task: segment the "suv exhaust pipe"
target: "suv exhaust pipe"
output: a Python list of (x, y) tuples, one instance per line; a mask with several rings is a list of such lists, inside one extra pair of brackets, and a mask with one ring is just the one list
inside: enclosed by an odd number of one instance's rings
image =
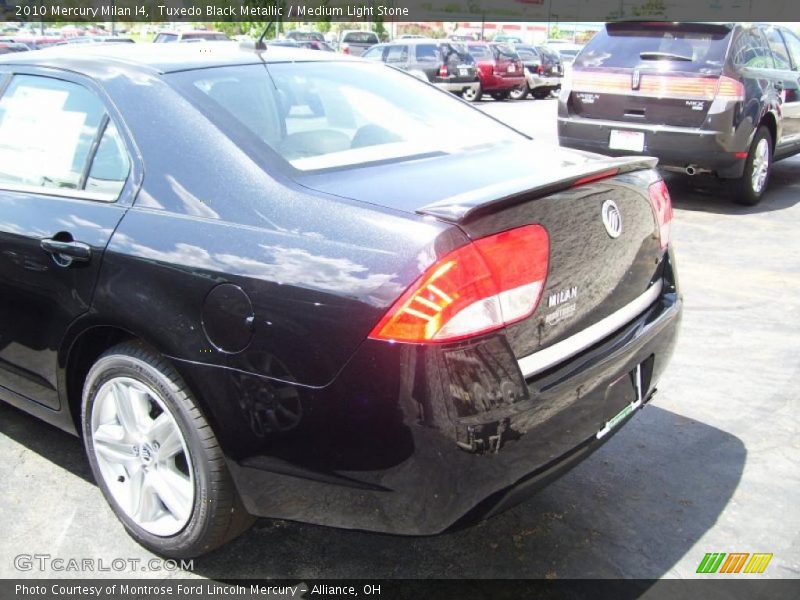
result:
[(685, 169), (685, 174), (689, 176), (693, 176), (697, 174), (697, 170), (695, 166), (693, 165), (688, 165)]

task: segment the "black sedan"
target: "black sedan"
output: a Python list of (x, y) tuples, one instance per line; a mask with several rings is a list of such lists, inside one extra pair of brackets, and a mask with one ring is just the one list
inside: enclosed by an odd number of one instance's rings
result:
[(90, 466), (110, 506), (136, 541), (165, 556), (190, 557), (209, 551), (247, 529), (255, 515), (402, 534), (439, 533), (463, 518), (483, 518), (506, 508), (595, 450), (650, 398), (672, 352), (681, 313), (670, 240), (670, 197), (650, 158), (601, 158), (535, 142), (426, 82), (382, 65), (326, 53), (273, 46), (260, 53), (227, 43), (166, 45), (91, 45), (4, 56), (0, 61), (0, 398), (84, 439)]

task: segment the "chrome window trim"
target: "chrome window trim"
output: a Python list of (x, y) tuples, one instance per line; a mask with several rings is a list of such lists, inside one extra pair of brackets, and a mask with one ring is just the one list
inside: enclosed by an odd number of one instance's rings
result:
[(551, 346), (519, 359), (518, 364), (523, 375), (526, 379), (543, 371), (577, 354), (618, 330), (643, 312), (655, 302), (661, 294), (663, 287), (663, 281), (658, 279), (645, 293), (615, 312), (576, 334)]
[(118, 199), (118, 195), (108, 194), (98, 192), (94, 192), (73, 188), (55, 188), (18, 184), (11, 184), (5, 183), (0, 185), (0, 191), (2, 191), (59, 197), (83, 200), (99, 201), (103, 202), (112, 203)]

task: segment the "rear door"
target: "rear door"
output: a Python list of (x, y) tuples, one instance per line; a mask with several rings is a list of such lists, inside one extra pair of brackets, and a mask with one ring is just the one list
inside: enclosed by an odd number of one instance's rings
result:
[(777, 141), (778, 152), (782, 149), (792, 151), (800, 142), (800, 72), (800, 40), (787, 30), (769, 26), (764, 28), (764, 33), (767, 39), (774, 58), (776, 72), (773, 81), (779, 88), (777, 92), (781, 99), (781, 132)]
[(118, 199), (129, 177), (131, 162), (121, 134), (97, 92), (84, 83), (32, 74), (9, 77), (0, 101), (0, 391), (5, 388), (50, 407), (59, 408), (56, 377), (58, 348), (69, 324), (89, 309), (103, 252), (126, 207)]
[(698, 127), (703, 124), (715, 95), (719, 78), (723, 71), (732, 31), (728, 26), (710, 24), (649, 22), (645, 23), (610, 23), (591, 40), (573, 63), (571, 89), (568, 104), (569, 113), (586, 118), (606, 119), (631, 123), (658, 124), (687, 127)]

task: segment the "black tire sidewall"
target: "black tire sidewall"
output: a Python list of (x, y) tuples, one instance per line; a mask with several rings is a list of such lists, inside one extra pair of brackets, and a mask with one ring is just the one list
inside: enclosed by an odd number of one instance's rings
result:
[[(213, 499), (209, 497), (211, 475), (208, 468), (208, 456), (188, 411), (193, 407), (185, 405), (190, 401), (175, 383), (153, 366), (138, 358), (123, 354), (111, 354), (103, 357), (92, 367), (85, 382), (82, 411), (82, 424), (85, 449), (96, 481), (112, 509), (132, 537), (151, 550), (174, 557), (189, 557), (197, 554), (196, 546), (208, 533), (212, 520)], [(190, 453), (195, 489), (195, 495), (191, 518), (184, 528), (174, 536), (163, 537), (154, 535), (141, 528), (118, 505), (100, 472), (94, 452), (91, 430), (91, 412), (97, 392), (104, 383), (115, 377), (127, 377), (140, 381), (155, 391), (177, 422)]]

